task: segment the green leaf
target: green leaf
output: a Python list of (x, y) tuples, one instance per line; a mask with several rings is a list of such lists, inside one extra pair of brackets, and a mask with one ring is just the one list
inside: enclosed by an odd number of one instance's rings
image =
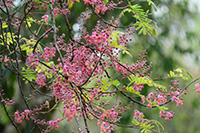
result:
[(145, 129), (144, 133), (151, 133), (153, 132), (149, 129)]
[[(33, 71), (33, 69), (30, 69), (30, 68), (24, 68), (24, 67), (22, 67), (22, 72), (21, 72), (22, 74), (25, 78), (23, 78), (23, 80), (26, 80), (25, 82), (26, 85), (28, 83), (28, 81), (33, 81), (33, 80), (36, 80), (37, 76), (36, 76), (36, 73)], [(26, 79), (28, 79), (28, 81)], [(27, 78), (25, 79), (25, 78)]]
[(123, 14), (126, 12), (132, 12), (132, 10), (128, 8), (124, 9), (119, 15), (119, 19), (120, 18), (125, 15)]
[(167, 110), (168, 110), (168, 108), (163, 106), (158, 106), (158, 107), (160, 111)]
[(114, 31), (116, 32), (112, 32), (111, 36), (112, 40), (108, 40), (108, 41), (110, 44), (110, 46), (124, 50), (122, 52), (124, 55), (125, 53), (131, 56), (132, 58), (132, 55), (126, 50), (128, 50), (127, 47), (120, 45), (118, 44), (120, 44), (119, 39), (119, 34), (123, 34), (125, 33), (118, 31)]
[[(72, 6), (73, 8), (74, 2), (74, 0), (68, 0), (68, 9), (71, 10)], [(75, 2), (79, 2), (77, 3), (81, 2), (79, 0), (75, 0)]]
[(109, 89), (107, 88), (109, 87), (104, 86), (101, 86), (102, 91), (104, 92)]
[(21, 44), (22, 51), (26, 51), (26, 54), (29, 55), (32, 53), (33, 49), (32, 47), (25, 44), (23, 44), (22, 46)]
[(102, 79), (102, 83), (106, 86), (110, 86), (112, 84), (108, 83), (105, 79)]
[(132, 122), (135, 126), (136, 125), (140, 124), (137, 120), (133, 119), (132, 118)]
[(192, 74), (187, 71), (187, 70), (183, 68), (178, 68), (180, 69), (192, 79), (193, 79), (193, 78)]
[(153, 4), (155, 3), (150, 0), (147, 0), (148, 4), (153, 6), (155, 11), (157, 11), (157, 8), (155, 4)]
[[(24, 38), (20, 38), (26, 42), (27, 43), (20, 45), (20, 46), (23, 51), (26, 51), (27, 56), (28, 55), (32, 54), (33, 48), (33, 47), (37, 41), (37, 40), (32, 39), (30, 40), (23, 37)], [(39, 42), (38, 47), (39, 49), (36, 51), (43, 53), (43, 49), (40, 44)]]
[(122, 53), (125, 54), (129, 55), (131, 58), (132, 56), (127, 50), (123, 50)]
[(104, 0), (104, 5), (106, 5), (109, 1), (110, 0)]
[[(41, 64), (39, 64), (36, 68), (35, 70), (39, 73), (44, 72), (44, 73), (47, 78), (52, 78), (53, 76), (51, 72), (48, 72), (49, 68), (48, 68), (45, 66)], [(55, 65), (53, 61), (49, 62), (42, 62), (45, 64), (50, 67)]]
[(47, 101), (46, 100), (45, 104), (48, 110), (49, 108), (50, 110), (49, 102)]
[(132, 86), (128, 86), (130, 87), (126, 87), (126, 90), (130, 92), (135, 93), (136, 92), (133, 88)]
[(115, 81), (112, 81), (112, 84), (116, 86), (119, 86), (120, 84), (121, 83), (117, 80), (113, 80)]
[[(8, 44), (8, 48), (10, 44), (13, 44), (13, 41), (14, 39), (14, 42), (16, 42), (14, 33), (10, 34), (12, 33), (8, 32), (7, 33), (3, 33), (5, 34), (2, 36), (1, 34), (0, 37), (1, 38), (3, 38), (3, 36), (5, 37), (6, 37), (6, 43)], [(4, 42), (2, 40), (0, 43), (2, 45), (4, 45)], [(13, 40), (11, 39), (13, 38)]]
[(166, 87), (160, 84), (156, 83), (150, 78), (145, 76), (143, 77), (138, 77), (136, 74), (136, 76), (132, 74), (132, 76), (131, 74), (128, 78), (130, 82), (129, 85), (129, 86), (135, 82), (136, 85), (145, 84), (146, 84), (151, 87), (151, 86), (155, 86), (154, 87), (162, 89), (163, 91), (167, 91)]
[(2, 28), (7, 28), (8, 26), (5, 21), (2, 25)]
[(184, 73), (188, 75), (186, 76), (190, 76), (188, 77), (193, 78), (191, 74), (186, 70), (182, 68), (177, 68), (177, 69), (173, 71), (170, 71), (169, 75), (168, 73), (168, 77), (179, 77), (183, 79), (183, 80), (187, 80), (189, 79), (182, 74)]
[(154, 123), (156, 126), (158, 130), (159, 133), (160, 131), (161, 128), (164, 132), (165, 129), (164, 128), (159, 121), (154, 120), (150, 120), (150, 122)]
[(139, 34), (139, 35), (143, 32), (144, 28), (141, 28), (141, 29), (138, 34)]
[(31, 27), (31, 25), (34, 21), (35, 20), (31, 17), (30, 17), (26, 19), (27, 23), (26, 28)]
[[(152, 20), (148, 18), (148, 11), (146, 12), (143, 10), (141, 6), (137, 4), (133, 5), (129, 2), (129, 6), (131, 10), (131, 11), (127, 9), (122, 11), (120, 15), (121, 15), (120, 17), (124, 15), (124, 12), (131, 12), (135, 15), (132, 16), (136, 19), (136, 23), (134, 25), (136, 26), (136, 30), (140, 31), (139, 32), (138, 34), (142, 34), (146, 35), (147, 34), (151, 36), (153, 34), (155, 37), (157, 34), (157, 33), (155, 29), (151, 24), (153, 22)], [(150, 4), (154, 4), (154, 3), (150, 1), (149, 0)], [(155, 26), (156, 28), (156, 24), (155, 22), (153, 23)]]
[(153, 36), (157, 36), (158, 34), (156, 30), (154, 29), (156, 28), (152, 28)]

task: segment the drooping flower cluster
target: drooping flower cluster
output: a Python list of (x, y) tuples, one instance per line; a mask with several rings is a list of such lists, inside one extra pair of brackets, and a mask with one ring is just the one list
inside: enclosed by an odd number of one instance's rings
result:
[(49, 62), (51, 58), (53, 58), (55, 55), (56, 49), (54, 46), (53, 48), (45, 47), (44, 50), (44, 55), (43, 53), (40, 57), (41, 59), (45, 59), (46, 62)]
[(30, 54), (27, 59), (26, 62), (27, 65), (31, 67), (37, 67), (39, 64), (39, 60), (36, 54)]
[[(22, 120), (26, 119), (24, 120), (30, 120), (30, 119), (35, 121), (36, 123), (41, 124), (43, 124), (39, 122), (41, 121), (37, 121), (35, 118), (35, 115), (39, 115), (39, 112), (46, 107), (44, 106), (46, 105), (41, 105), (38, 109), (37, 106), (32, 110), (26, 109), (22, 112), (20, 113), (18, 110), (14, 113), (15, 119), (17, 122), (22, 123)], [(45, 121), (44, 124), (45, 125), (46, 125)]]
[(44, 15), (43, 17), (42, 15), (42, 19), (46, 22), (44, 23), (48, 24), (48, 20), (49, 16), (48, 15)]
[(110, 124), (107, 122), (103, 122), (101, 126), (101, 132), (106, 133), (106, 132), (111, 133), (111, 131), (115, 131), (114, 130), (115, 125)]
[[(99, 0), (84, 0), (82, 1), (86, 3), (84, 4), (90, 4), (88, 5), (96, 6), (95, 9), (96, 13), (98, 13), (99, 14), (101, 10), (102, 15), (103, 14), (107, 11), (108, 8), (105, 6), (103, 1)], [(97, 3), (98, 3), (98, 4), (97, 5)]]
[(195, 85), (196, 88), (195, 88), (198, 95), (200, 92), (200, 87), (198, 83), (196, 84)]
[(38, 6), (39, 4), (41, 8), (45, 10), (47, 10), (48, 3), (46, 1), (38, 3)]
[(50, 130), (50, 128), (54, 127), (55, 131), (56, 130), (60, 127), (56, 124), (58, 123), (62, 120), (61, 119), (57, 117), (55, 121), (52, 120), (46, 123), (49, 124), (49, 127), (47, 127), (47, 130)]
[(139, 122), (148, 122), (148, 120), (144, 118), (144, 114), (136, 109), (135, 108), (134, 115), (133, 119), (137, 120)]
[(40, 86), (45, 86), (46, 84), (45, 85), (46, 80), (46, 76), (43, 74), (37, 74), (37, 76), (36, 83)]
[(42, 106), (39, 108), (34, 108), (34, 110), (31, 110), (27, 109), (20, 113), (18, 110), (14, 113), (15, 119), (18, 123), (22, 123), (22, 120), (26, 120), (27, 121), (31, 119), (32, 120), (36, 123), (40, 125), (47, 125), (47, 129), (42, 131), (44, 131), (44, 133), (50, 132), (50, 129), (51, 131), (53, 127), (56, 131), (57, 130), (59, 126), (57, 125), (61, 120), (61, 119), (57, 117), (56, 120), (51, 120), (46, 122), (43, 120), (35, 119), (35, 115), (39, 115), (39, 112), (46, 106)]
[(166, 120), (164, 121), (168, 121), (168, 120), (173, 118), (174, 116), (174, 112), (170, 111), (172, 112), (162, 110), (161, 112), (160, 110), (160, 116)]
[(0, 96), (2, 97), (1, 100), (2, 98), (1, 103), (5, 104), (5, 108), (6, 107), (11, 105), (12, 107), (15, 103), (15, 98), (14, 97), (11, 99), (8, 98), (4, 99), (3, 98), (1, 93)]

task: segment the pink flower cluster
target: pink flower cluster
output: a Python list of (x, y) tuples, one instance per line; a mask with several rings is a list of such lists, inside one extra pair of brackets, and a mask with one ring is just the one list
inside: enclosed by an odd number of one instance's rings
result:
[(55, 131), (56, 130), (60, 127), (56, 124), (58, 123), (62, 120), (61, 119), (57, 117), (56, 120), (52, 121), (54, 120), (50, 120), (50, 121), (46, 123), (50, 126), (47, 127), (47, 130), (50, 130), (50, 128), (54, 127)]
[(35, 67), (39, 65), (39, 60), (37, 56), (37, 54), (32, 54), (28, 55), (28, 57), (26, 61), (26, 64), (32, 68), (33, 67)]
[(154, 101), (159, 105), (166, 102), (167, 101), (167, 97), (163, 94), (159, 94), (158, 93), (157, 98), (156, 97)]
[(103, 121), (105, 117), (106, 118), (109, 120), (116, 119), (118, 116), (118, 112), (114, 111), (114, 109), (110, 109), (112, 110), (108, 110), (104, 111), (102, 115), (101, 115), (99, 120)]
[(43, 2), (38, 3), (38, 5), (43, 9), (44, 7), (44, 10), (47, 10), (47, 7), (48, 5), (46, 1)]
[(105, 122), (102, 122), (101, 128), (101, 132), (106, 133), (106, 132), (111, 133), (111, 131), (115, 131), (114, 130), (115, 125), (111, 124), (108, 124), (110, 123), (103, 121)]
[(169, 121), (168, 120), (173, 118), (174, 116), (174, 112), (170, 111), (172, 112), (168, 112), (167, 110), (167, 112), (163, 110), (161, 111), (159, 112), (161, 113), (159, 113), (162, 118), (165, 118), (165, 121)]
[(95, 11), (98, 15), (100, 12), (100, 10), (103, 15), (108, 9), (104, 4), (104, 2), (100, 0), (83, 0), (83, 1), (85, 4), (89, 4), (94, 6), (95, 4), (96, 8), (95, 6)]
[(23, 119), (28, 120), (29, 120), (29, 116), (31, 113), (33, 117), (34, 116), (30, 110), (26, 109), (26, 110), (23, 111), (25, 112), (19, 113), (18, 109), (14, 114), (15, 116), (15, 120), (17, 120), (17, 122), (21, 123)]
[(134, 84), (133, 89), (136, 91), (140, 91), (145, 87), (142, 85), (136, 85), (134, 82), (135, 86)]
[(40, 111), (45, 107), (44, 105), (39, 108), (37, 108), (37, 107), (32, 110), (34, 111), (32, 111), (28, 109), (24, 110), (24, 112), (19, 113), (18, 109), (14, 114), (15, 118), (15, 119), (17, 122), (22, 123), (22, 120), (30, 120), (30, 119), (34, 121), (36, 123), (40, 125), (48, 125), (47, 129), (44, 131), (45, 133), (49, 132), (52, 128), (52, 127), (56, 130), (57, 130), (59, 126), (57, 125), (61, 120), (61, 119), (57, 117), (56, 120), (51, 120), (46, 122), (45, 120), (41, 120), (37, 119), (36, 121), (35, 117), (35, 113), (36, 115), (40, 114), (37, 112)]
[[(72, 81), (79, 85), (86, 81), (87, 78), (89, 77), (93, 70), (93, 68), (96, 64), (98, 60), (98, 57), (93, 54), (89, 54), (91, 53), (91, 50), (87, 49), (85, 46), (81, 46), (83, 47), (78, 48), (73, 51), (73, 55), (69, 56), (68, 57), (64, 62), (65, 62), (64, 66), (60, 63), (58, 67), (58, 69), (59, 69), (63, 70), (63, 74), (66, 76), (68, 76), (68, 82), (70, 82)], [(93, 73), (93, 77), (94, 76), (98, 74), (99, 74), (99, 67), (97, 67)]]
[(46, 80), (46, 76), (43, 74), (37, 74), (37, 76), (36, 83), (40, 86), (45, 86), (46, 84), (45, 85)]
[(56, 48), (55, 47), (49, 48), (50, 47), (45, 47), (44, 50), (44, 54), (40, 56), (41, 59), (45, 59), (46, 62), (49, 62), (51, 58), (53, 58), (54, 57), (56, 52)]
[(42, 19), (46, 22), (44, 23), (48, 24), (48, 20), (49, 16), (48, 15), (44, 15), (43, 17), (42, 15)]
[(105, 43), (109, 36), (106, 32), (105, 34), (103, 30), (100, 34), (96, 32), (92, 32), (92, 35), (91, 36), (87, 35), (83, 38), (89, 43), (91, 44), (95, 44), (102, 45), (100, 44)]
[[(114, 124), (120, 120), (120, 115), (131, 107), (131, 103), (127, 107), (120, 102), (119, 104), (115, 104), (111, 107), (113, 103), (105, 100), (102, 97), (112, 96), (120, 99), (122, 94), (133, 101), (138, 99), (131, 96), (129, 92), (125, 91), (121, 91), (121, 87), (125, 88), (130, 85), (121, 81), (133, 74), (139, 77), (147, 77), (152, 79), (151, 72), (150, 73), (151, 63), (147, 65), (146, 54), (146, 50), (139, 57), (135, 64), (128, 65), (129, 63), (121, 64), (118, 55), (123, 50), (113, 45), (116, 44), (120, 46), (127, 47), (127, 43), (133, 40), (129, 36), (133, 34), (135, 30), (134, 27), (127, 29), (125, 33), (117, 33), (118, 28), (113, 28), (119, 26), (120, 22), (119, 19), (112, 18), (104, 28), (98, 20), (97, 25), (93, 30), (92, 28), (91, 33), (87, 32), (87, 28), (84, 27), (86, 20), (93, 14), (89, 10), (89, 8), (94, 9), (95, 14), (103, 14), (107, 11), (118, 5), (111, 1), (106, 4), (105, 5), (103, 0), (83, 0), (84, 3), (89, 5), (85, 13), (82, 13), (78, 21), (79, 25), (79, 32), (80, 39), (75, 39), (72, 30), (72, 33), (69, 25), (74, 23), (69, 22), (72, 18), (66, 14), (71, 11), (67, 8), (69, 3), (56, 2), (52, 0), (54, 7), (53, 13), (55, 17), (61, 13), (66, 21), (65, 21), (68, 26), (67, 35), (71, 35), (67, 41), (64, 32), (61, 37), (52, 30), (51, 33), (56, 34), (57, 45), (62, 54), (55, 62), (52, 58), (55, 57), (56, 49), (50, 42), (51, 47), (45, 46), (40, 47), (45, 50), (38, 50), (33, 54), (27, 56), (26, 64), (32, 68), (34, 67), (38, 69), (39, 63), (48, 68), (48, 72), (51, 72), (53, 76), (49, 78), (47, 74), (47, 69), (40, 73), (36, 69), (37, 74), (36, 83), (40, 86), (45, 86), (52, 93), (52, 97), (63, 103), (63, 119), (70, 121), (78, 116), (85, 116), (93, 118), (97, 118), (98, 122), (97, 125), (101, 126), (101, 132), (111, 132), (115, 126)], [(156, 92), (150, 92), (147, 97), (141, 93), (142, 89), (144, 89), (144, 84), (139, 84), (133, 83), (131, 87), (137, 92), (135, 94), (141, 97), (141, 101), (136, 101), (141, 105), (146, 106), (146, 102), (148, 102), (147, 106), (150, 108), (165, 104), (170, 99), (180, 105), (182, 105), (182, 98), (178, 98), (183, 89), (176, 87), (179, 85), (178, 81), (172, 81), (173, 85), (169, 87), (170, 91), (168, 92), (161, 88), (156, 88)], [(48, 126), (46, 131), (53, 129), (58, 130), (58, 124), (61, 120), (60, 118), (56, 118), (56, 120), (45, 121), (37, 120), (33, 116), (39, 112), (26, 109), (25, 111), (21, 113), (17, 110), (15, 113), (15, 120), (21, 123), (23, 119), (28, 120), (30, 119), (39, 124)], [(135, 109), (133, 118), (138, 122), (148, 122), (148, 120), (144, 118), (144, 114), (136, 109)], [(166, 120), (173, 118), (174, 114), (173, 112), (160, 111), (160, 116)], [(45, 1), (42, 3), (40, 2), (38, 7), (44, 8), (47, 11), (49, 2)], [(48, 24), (48, 14), (41, 17)], [(195, 85), (197, 93), (200, 93), (199, 83)], [(97, 83), (92, 87), (88, 84), (93, 80)], [(56, 65), (47, 66), (51, 60)], [(51, 26), (44, 27), (41, 25), (42, 29), (48, 30)], [(46, 85), (46, 79), (53, 80)], [(114, 85), (114, 81), (120, 82), (120, 85)], [(1, 102), (8, 104), (8, 100), (2, 100)], [(112, 70), (114, 70), (114, 74), (110, 75)], [(119, 98), (117, 95), (121, 93)], [(45, 11), (45, 14), (50, 13)], [(77, 0), (71, 0), (75, 2)], [(59, 31), (59, 28), (55, 30)], [(45, 37), (48, 37), (47, 33)], [(9, 60), (5, 58), (7, 62)], [(101, 98), (98, 102), (97, 100)]]
[(200, 87), (198, 82), (197, 84), (195, 84), (197, 94), (199, 94), (200, 92)]
[[(5, 2), (8, 8), (14, 8), (15, 7), (14, 2), (14, 0), (6, 0)], [(0, 1), (0, 6), (1, 8), (5, 8), (5, 6), (3, 2), (4, 1)]]
[(126, 64), (123, 64), (124, 67), (121, 66), (120, 64), (116, 63), (115, 64), (115, 68), (117, 69), (118, 73), (120, 73), (122, 75), (126, 75), (127, 73), (127, 69), (123, 68), (126, 67), (127, 67)]
[(70, 107), (69, 108), (67, 104), (63, 109), (63, 111), (66, 117), (68, 117), (67, 121), (71, 121), (74, 117), (77, 117), (77, 110), (78, 112), (79, 108), (77, 108), (74, 104)]
[(103, 15), (107, 10), (108, 8), (103, 4), (99, 5), (96, 5), (95, 10), (95, 11), (98, 15), (100, 12), (100, 10)]
[(182, 101), (184, 100), (180, 99), (178, 98), (180, 97), (173, 96), (171, 100), (174, 101), (179, 105), (183, 105)]
[(54, 84), (53, 89), (52, 87), (53, 91), (53, 96), (58, 98), (60, 100), (64, 102), (63, 112), (67, 118), (67, 121), (71, 121), (74, 117), (77, 117), (78, 113), (76, 112), (80, 110), (79, 103), (77, 100), (77, 98), (75, 98), (74, 93), (69, 87), (67, 84), (63, 84), (55, 81), (53, 84)]
[[(1, 98), (2, 100), (1, 99), (1, 103), (4, 103), (6, 108), (7, 106), (11, 105), (12, 107), (15, 103), (15, 98), (14, 97), (11, 99), (7, 98), (5, 99), (4, 100), (2, 96)], [(0, 94), (1, 97), (2, 95), (3, 94)]]
[(134, 119), (140, 122), (147, 122), (147, 119), (144, 119), (144, 114), (136, 109), (135, 108), (134, 115), (133, 119)]
[(54, 8), (53, 12), (55, 19), (59, 13), (60, 15), (60, 12), (58, 8)]

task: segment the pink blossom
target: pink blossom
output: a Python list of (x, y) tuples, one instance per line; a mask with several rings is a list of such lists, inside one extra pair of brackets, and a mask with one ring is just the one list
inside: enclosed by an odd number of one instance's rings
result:
[(48, 20), (49, 16), (48, 15), (44, 15), (43, 17), (42, 15), (42, 19), (44, 19), (45, 23), (48, 24)]
[(15, 119), (19, 118), (20, 117), (18, 109), (14, 114), (15, 115)]
[(37, 77), (36, 82), (38, 85), (45, 86), (46, 84), (45, 85), (46, 80), (46, 76), (43, 74), (37, 74)]
[(37, 57), (37, 55), (31, 54), (29, 55), (28, 56), (28, 57), (26, 61), (26, 64), (31, 67), (34, 67), (39, 65), (39, 61)]
[(174, 116), (174, 112), (170, 111), (172, 112), (167, 111), (166, 113), (163, 109), (162, 111), (159, 112), (161, 113), (159, 113), (162, 118), (166, 118), (165, 119), (167, 122), (168, 120), (173, 118)]
[(150, 108), (152, 108), (152, 104), (150, 104), (146, 105)]
[(199, 95), (200, 91), (199, 83), (197, 83), (195, 84), (197, 95), (198, 93)]
[(177, 104), (179, 105), (183, 105), (183, 104), (182, 100), (179, 100)]
[(58, 12), (59, 14), (59, 9), (58, 8), (54, 8), (53, 14), (54, 12), (54, 16), (56, 19)]

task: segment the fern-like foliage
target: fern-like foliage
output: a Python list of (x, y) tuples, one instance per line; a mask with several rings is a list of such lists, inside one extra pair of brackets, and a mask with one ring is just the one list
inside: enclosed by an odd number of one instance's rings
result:
[(146, 116), (142, 115), (140, 116), (139, 116), (138, 120), (134, 119), (132, 119), (132, 123), (137, 126), (137, 128), (141, 129), (141, 133), (152, 133), (156, 132), (160, 133), (164, 131), (165, 130), (163, 126), (158, 121), (154, 120), (150, 120), (147, 122), (141, 122), (141, 120)]
[(173, 71), (170, 71), (169, 75), (168, 73), (168, 77), (182, 78), (184, 80), (188, 80), (188, 77), (184, 76), (183, 74), (189, 75), (188, 76), (192, 79), (193, 78), (191, 74), (186, 70), (182, 68), (177, 68), (177, 69)]
[(128, 78), (130, 82), (129, 85), (130, 85), (134, 83), (137, 85), (144, 84), (146, 84), (151, 87), (153, 86), (153, 87), (162, 89), (163, 91), (167, 91), (166, 87), (160, 84), (154, 82), (152, 79), (145, 76), (146, 77), (140, 77), (136, 75), (132, 75)]
[(21, 71), (22, 74), (25, 78), (22, 79), (25, 80), (25, 84), (27, 84), (29, 80), (30, 81), (35, 81), (37, 77), (35, 71), (34, 73), (33, 69), (22, 67), (22, 73)]
[(147, 0), (148, 4), (148, 5), (152, 5), (153, 6), (155, 11), (157, 11), (157, 9), (155, 3), (151, 0)]
[[(140, 31), (139, 32), (138, 34), (142, 34), (141, 33), (145, 35), (147, 34), (151, 36), (153, 34), (155, 37), (157, 34), (157, 33), (154, 27), (157, 27), (156, 23), (150, 19), (148, 17), (148, 11), (146, 12), (143, 10), (141, 6), (137, 4), (133, 5), (129, 2), (129, 8), (124, 9), (120, 14), (119, 16), (121, 19), (122, 15), (123, 17), (125, 12), (132, 12), (133, 14), (133, 16), (136, 20), (135, 24), (133, 25), (136, 26), (136, 30)], [(149, 4), (150, 5), (155, 5), (151, 0), (147, 0), (147, 1)], [(153, 22), (154, 26), (152, 24)]]

